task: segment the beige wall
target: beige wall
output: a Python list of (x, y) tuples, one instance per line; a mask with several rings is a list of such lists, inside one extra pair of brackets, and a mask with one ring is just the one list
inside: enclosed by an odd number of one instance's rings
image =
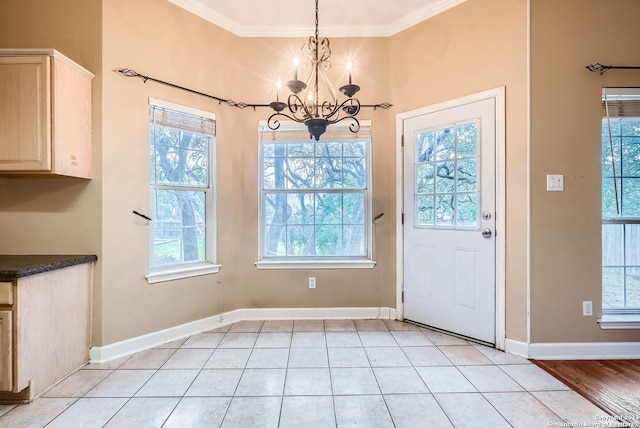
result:
[(390, 42), (391, 92), (396, 112), (402, 112), (499, 87), (506, 87), (506, 248), (506, 320), (507, 338), (526, 341), (527, 328), (526, 307), (527, 297), (526, 278), (527, 162), (527, 0), (469, 0), (444, 13), (392, 37)]
[[(53, 2), (36, 0), (0, 1), (0, 48), (55, 48), (95, 74), (93, 82), (93, 136), (94, 180), (62, 178), (0, 178), (0, 254), (97, 254), (99, 259), (96, 269), (94, 324), (100, 325), (100, 304), (101, 239), (100, 226), (102, 217), (101, 192), (101, 132), (101, 0), (61, 0)], [(100, 342), (99, 334), (95, 339)]]
[[(377, 268), (364, 270), (302, 270), (258, 271), (253, 263), (257, 260), (258, 223), (257, 122), (270, 116), (269, 108), (239, 110), (203, 97), (139, 79), (126, 79), (112, 70), (126, 67), (157, 78), (221, 97), (253, 103), (268, 103), (274, 95), (274, 72), (286, 70), (294, 53), (305, 40), (239, 38), (165, 1), (149, 0), (111, 0), (103, 3), (103, 82), (103, 146), (104, 168), (103, 193), (103, 345), (238, 308), (291, 307), (358, 307), (379, 305), (376, 290), (379, 282), (381, 305), (395, 307), (395, 292), (393, 164), (394, 160), (393, 117), (389, 112), (366, 110), (361, 118), (373, 120), (374, 192), (374, 211), (386, 213), (377, 228)], [(130, 211), (149, 212), (148, 155), (148, 100), (149, 96), (214, 112), (217, 118), (218, 252), (222, 270), (217, 274), (150, 285), (144, 279), (149, 263), (149, 226)], [(383, 39), (332, 39), (332, 47), (338, 60), (342, 52), (355, 53), (359, 68), (367, 71), (357, 75), (363, 88), (361, 100), (365, 104), (388, 100), (387, 40)], [(307, 284), (309, 275), (317, 278), (317, 289), (310, 290)]]
[[(601, 205), (600, 152), (601, 90), (602, 86), (640, 86), (640, 74), (636, 71), (611, 71), (602, 76), (587, 71), (584, 66), (597, 62), (616, 65), (640, 65), (640, 38), (638, 34), (638, 18), (640, 14), (640, 2), (633, 0), (606, 2), (595, 0), (531, 0), (531, 7), (531, 253), (531, 342), (575, 342), (638, 341), (638, 331), (602, 331), (595, 322), (601, 312)], [(565, 191), (561, 193), (546, 192), (546, 174), (565, 174)], [(595, 317), (582, 317), (582, 300), (593, 300)]]

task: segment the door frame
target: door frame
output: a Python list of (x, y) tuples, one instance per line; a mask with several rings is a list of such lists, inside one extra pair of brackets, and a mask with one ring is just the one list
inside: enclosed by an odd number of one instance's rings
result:
[(496, 266), (495, 279), (495, 345), (497, 349), (504, 350), (506, 335), (506, 310), (505, 287), (506, 266), (505, 262), (506, 236), (506, 187), (505, 166), (506, 134), (505, 107), (505, 86), (397, 114), (396, 119), (396, 273), (396, 317), (400, 320), (404, 319), (403, 291), (404, 271), (404, 227), (402, 220), (404, 197), (404, 149), (403, 145), (404, 121), (411, 118), (479, 101), (490, 99), (494, 100), (495, 110), (495, 182), (496, 224), (495, 243), (496, 247), (495, 262)]

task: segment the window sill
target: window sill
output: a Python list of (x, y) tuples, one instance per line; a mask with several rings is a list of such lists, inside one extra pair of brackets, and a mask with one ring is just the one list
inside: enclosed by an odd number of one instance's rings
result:
[(606, 315), (602, 317), (602, 319), (598, 320), (601, 329), (640, 329), (640, 315)]
[(149, 284), (151, 284), (168, 281), (204, 275), (211, 274), (219, 272), (221, 265), (206, 263), (190, 266), (152, 272), (145, 276)]
[(371, 269), (375, 266), (376, 262), (372, 260), (322, 260), (310, 261), (306, 260), (302, 261), (298, 260), (262, 260), (254, 263), (258, 269)]

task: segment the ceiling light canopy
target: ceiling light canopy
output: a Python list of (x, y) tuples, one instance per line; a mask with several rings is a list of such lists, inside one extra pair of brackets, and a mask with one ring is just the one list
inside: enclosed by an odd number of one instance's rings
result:
[[(361, 89), (358, 85), (352, 83), (351, 68), (351, 63), (347, 63), (348, 77), (348, 83), (340, 87), (340, 92), (347, 98), (340, 102), (336, 91), (326, 73), (331, 67), (331, 56), (330, 41), (326, 38), (320, 40), (318, 27), (319, 1), (315, 0), (315, 33), (302, 47), (298, 56), (294, 58), (294, 66), (293, 79), (288, 81), (286, 85), (290, 92), (285, 103), (279, 100), (279, 92), (282, 85), (278, 82), (276, 100), (269, 105), (275, 112), (269, 118), (267, 122), (270, 129), (278, 129), (280, 125), (279, 117), (284, 117), (307, 126), (311, 137), (317, 141), (326, 130), (327, 126), (346, 120), (351, 122), (349, 128), (353, 133), (357, 133), (361, 127), (357, 117), (361, 107), (360, 101), (353, 96)], [(298, 73), (301, 66), (311, 69), (305, 81), (299, 80)], [(320, 96), (328, 97), (321, 102)]]

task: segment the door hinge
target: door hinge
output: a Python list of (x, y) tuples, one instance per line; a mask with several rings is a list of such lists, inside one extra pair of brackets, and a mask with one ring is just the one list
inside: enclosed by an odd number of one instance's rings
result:
[(401, 146), (404, 147), (404, 133), (401, 137)]
[(401, 224), (404, 225), (404, 213), (402, 213), (401, 216)]
[(404, 303), (404, 291), (402, 291), (401, 294), (401, 302)]

